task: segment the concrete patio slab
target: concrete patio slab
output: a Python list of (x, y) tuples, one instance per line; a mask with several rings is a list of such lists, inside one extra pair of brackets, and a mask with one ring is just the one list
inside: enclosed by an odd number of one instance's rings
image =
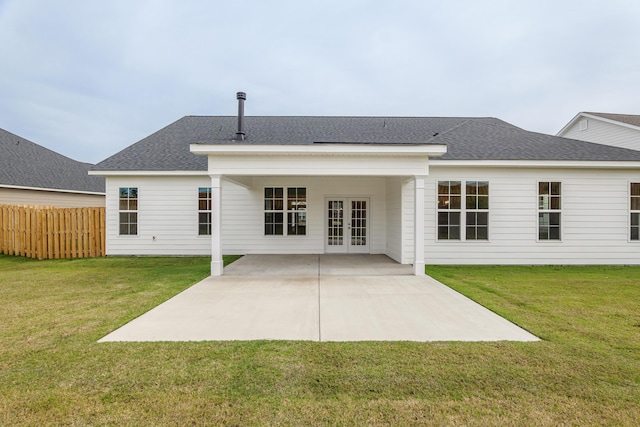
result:
[(330, 254), (319, 256), (320, 276), (378, 276), (401, 275), (413, 275), (413, 269), (411, 265), (406, 265), (400, 264), (385, 255), (359, 255)]
[(243, 277), (223, 276), (207, 278), (106, 336), (99, 342), (116, 341), (182, 341), (235, 340), (319, 340), (319, 314), (317, 278), (255, 277)]
[(103, 338), (99, 342), (119, 341), (281, 340), (346, 341), (537, 341), (538, 338), (428, 276), (420, 277), (411, 275), (411, 267), (396, 264), (385, 256), (279, 255), (247, 255), (225, 269), (225, 275), (207, 278)]
[(320, 341), (499, 341), (503, 340), (524, 341), (537, 341), (538, 338), (432, 278), (412, 276), (388, 276), (384, 277), (321, 277), (320, 296)]
[(293, 277), (317, 277), (319, 273), (319, 259), (320, 255), (247, 255), (237, 260), (228, 266), (224, 268), (224, 276), (251, 276), (270, 277), (274, 276)]

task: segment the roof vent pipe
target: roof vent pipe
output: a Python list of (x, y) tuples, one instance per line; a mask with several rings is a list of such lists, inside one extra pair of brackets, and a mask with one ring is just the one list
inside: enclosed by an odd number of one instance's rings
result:
[(245, 141), (244, 120), (244, 102), (246, 99), (246, 93), (242, 92), (237, 92), (238, 106), (238, 126), (236, 134), (236, 140)]

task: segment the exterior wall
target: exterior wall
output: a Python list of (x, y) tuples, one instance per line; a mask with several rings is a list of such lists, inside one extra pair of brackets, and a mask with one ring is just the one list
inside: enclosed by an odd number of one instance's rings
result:
[[(640, 150), (640, 130), (636, 130), (623, 126), (610, 123), (595, 119), (582, 117), (572, 126), (563, 133), (563, 137), (575, 139), (629, 149)], [(580, 131), (580, 122), (587, 119), (587, 129)]]
[(385, 254), (398, 262), (402, 263), (402, 229), (403, 225), (402, 214), (402, 182), (401, 178), (389, 178), (386, 182), (386, 204), (385, 208), (386, 214), (386, 239), (387, 245)]
[[(128, 176), (106, 177), (106, 249), (107, 255), (211, 255), (211, 236), (198, 236), (198, 217), (197, 213), (198, 199), (198, 187), (210, 187), (212, 182), (208, 175), (192, 177), (162, 176), (152, 177)], [(139, 196), (138, 203), (138, 236), (119, 236), (119, 187), (138, 187)]]
[[(413, 180), (405, 180), (402, 185), (402, 216), (403, 220), (402, 233), (402, 263), (405, 264), (413, 263), (414, 259), (414, 193), (415, 185)], [(430, 224), (427, 218), (427, 212), (425, 212), (425, 228)], [(425, 190), (425, 199), (427, 194)]]
[[(425, 264), (640, 264), (640, 242), (629, 242), (629, 182), (640, 182), (640, 171), (635, 170), (492, 168), (431, 166), (431, 174), (425, 183)], [(437, 241), (437, 180), (489, 180), (489, 241)], [(538, 215), (537, 184), (539, 180), (561, 181), (562, 185), (561, 241), (538, 241), (537, 223)]]
[(9, 188), (0, 187), (0, 204), (9, 204), (39, 206), (53, 206), (65, 208), (78, 207), (101, 207), (105, 206), (105, 195), (97, 195), (38, 190)]
[[(222, 193), (222, 238), (224, 254), (324, 253), (325, 196), (364, 196), (370, 198), (370, 253), (386, 253), (386, 212), (385, 207), (386, 187), (385, 178), (329, 177), (254, 177), (252, 188), (245, 188), (223, 180)], [(107, 255), (211, 255), (211, 236), (198, 236), (197, 211), (197, 188), (212, 186), (209, 176), (193, 177), (165, 176), (147, 177), (132, 176), (128, 177), (107, 177), (106, 183), (107, 191)], [(264, 236), (264, 186), (307, 187), (307, 236)], [(119, 236), (118, 195), (119, 187), (138, 187), (139, 195), (138, 236)]]
[[(325, 209), (325, 196), (364, 196), (370, 198), (370, 253), (386, 253), (386, 215), (385, 202), (386, 184), (384, 178), (332, 177), (273, 177), (254, 178), (254, 185), (243, 194), (238, 193), (233, 199), (223, 191), (222, 241), (224, 254), (283, 254), (291, 253), (314, 254), (324, 253), (326, 216)], [(307, 187), (307, 236), (264, 236), (264, 187)]]

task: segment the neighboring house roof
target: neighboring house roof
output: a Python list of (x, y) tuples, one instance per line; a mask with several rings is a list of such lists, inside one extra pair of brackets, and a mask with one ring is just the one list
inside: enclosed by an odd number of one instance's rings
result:
[(96, 193), (105, 193), (105, 183), (104, 178), (96, 176), (89, 176), (88, 172), (93, 165), (73, 160), (5, 130), (0, 129), (0, 186), (66, 191)]
[(568, 133), (579, 120), (584, 118), (589, 119), (601, 120), (599, 121), (610, 123), (640, 131), (640, 115), (639, 115), (604, 113), (592, 112), (580, 112), (570, 120), (557, 134), (557, 136), (562, 136)]
[(635, 126), (640, 128), (640, 115), (618, 114), (604, 113), (590, 112), (586, 112), (583, 114), (587, 114), (599, 117)]
[(237, 116), (186, 116), (97, 164), (92, 170), (118, 171), (207, 171), (207, 158), (190, 153), (190, 144), (264, 144), (293, 145), (321, 143), (366, 144), (446, 144), (448, 152), (439, 159), (446, 160), (538, 160), (593, 161), (640, 161), (640, 152), (527, 131), (495, 118), (433, 117), (299, 117), (249, 116), (245, 117), (246, 140), (240, 141), (234, 140), (237, 124)]

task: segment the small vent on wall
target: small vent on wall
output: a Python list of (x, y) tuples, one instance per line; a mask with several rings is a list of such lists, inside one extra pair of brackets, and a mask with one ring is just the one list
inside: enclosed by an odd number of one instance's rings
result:
[(584, 119), (580, 121), (580, 131), (584, 131), (588, 129), (588, 120), (586, 119)]

